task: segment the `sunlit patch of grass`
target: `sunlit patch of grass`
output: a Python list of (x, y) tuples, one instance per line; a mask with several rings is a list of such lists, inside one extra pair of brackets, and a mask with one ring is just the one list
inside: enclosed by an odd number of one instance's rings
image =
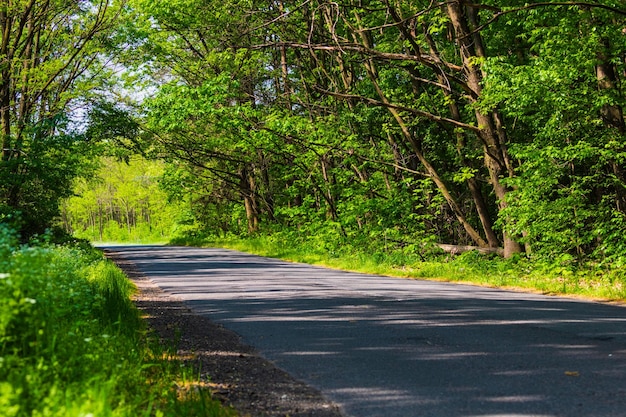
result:
[(225, 409), (211, 398), (209, 390), (200, 383), (192, 390), (180, 390), (177, 386), (194, 386), (193, 373), (180, 365), (180, 361), (163, 357), (164, 348), (147, 336), (145, 325), (130, 298), (135, 288), (122, 272), (99, 252), (86, 249), (50, 246), (44, 247), (19, 247), (7, 232), (0, 234), (0, 415), (4, 417), (54, 416), (133, 416), (233, 416), (233, 412)]
[(340, 244), (324, 246), (316, 243), (321, 240), (312, 236), (309, 240), (285, 239), (275, 236), (261, 236), (249, 238), (210, 239), (202, 241), (202, 245), (227, 248), (295, 262), (307, 263), (355, 272), (419, 279), (436, 280), (542, 293), (544, 294), (582, 297), (591, 299), (621, 301), (626, 300), (626, 272), (621, 268), (601, 268), (590, 266), (580, 266), (562, 265), (558, 262), (549, 263), (529, 260), (522, 257), (507, 260), (491, 255), (482, 255), (477, 252), (468, 252), (458, 256), (442, 254), (424, 257), (420, 254), (408, 252), (399, 248), (395, 250), (373, 250), (344, 242)]

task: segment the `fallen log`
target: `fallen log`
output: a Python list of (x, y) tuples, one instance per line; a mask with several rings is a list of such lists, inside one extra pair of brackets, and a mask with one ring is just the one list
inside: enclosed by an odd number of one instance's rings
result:
[(458, 255), (467, 252), (475, 250), (483, 254), (492, 254), (494, 253), (503, 256), (504, 251), (503, 248), (497, 247), (498, 248), (488, 247), (482, 247), (466, 245), (439, 244), (438, 244), (435, 245), (446, 252), (454, 255)]

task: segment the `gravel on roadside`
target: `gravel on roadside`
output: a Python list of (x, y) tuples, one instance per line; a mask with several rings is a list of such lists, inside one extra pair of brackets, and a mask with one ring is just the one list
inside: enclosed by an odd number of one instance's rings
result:
[(342, 417), (338, 407), (324, 398), (317, 390), (297, 380), (262, 357), (254, 348), (243, 343), (238, 335), (213, 322), (208, 318), (194, 313), (179, 299), (163, 291), (139, 271), (132, 262), (127, 261), (114, 252), (105, 250), (106, 256), (117, 264), (137, 286), (138, 291), (133, 300), (146, 319), (148, 326), (162, 341), (166, 346), (175, 346), (178, 359), (193, 366), (210, 388), (213, 396), (224, 404), (233, 407), (241, 416), (258, 417)]

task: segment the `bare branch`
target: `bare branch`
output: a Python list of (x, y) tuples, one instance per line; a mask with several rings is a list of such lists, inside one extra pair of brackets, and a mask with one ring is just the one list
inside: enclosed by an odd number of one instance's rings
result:
[(303, 7), (313, 0), (305, 0), (304, 2), (296, 6), (292, 9), (288, 11), (281, 13), (280, 15), (273, 19), (260, 25), (250, 29), (242, 33), (242, 35), (245, 35), (266, 27), (286, 17), (294, 11), (299, 9)]

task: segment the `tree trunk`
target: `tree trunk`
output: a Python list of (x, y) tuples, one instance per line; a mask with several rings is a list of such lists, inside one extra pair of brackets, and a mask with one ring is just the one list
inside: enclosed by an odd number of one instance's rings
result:
[(334, 192), (335, 182), (334, 178), (330, 172), (329, 172), (332, 168), (332, 163), (326, 154), (321, 157), (321, 161), (322, 175), (325, 183), (324, 198), (327, 203), (327, 217), (333, 221), (338, 221), (338, 214), (336, 206), (336, 201), (337, 199)]
[[(453, 196), (433, 165), (427, 159), (421, 150), (418, 142), (411, 132), (403, 118), (397, 110), (389, 106), (388, 109), (398, 124), (405, 138), (411, 145), (413, 151), (429, 176), (433, 181), (453, 212), (457, 220), (467, 233), (470, 238), (480, 247), (490, 246), (480, 235), (476, 230), (467, 220), (463, 212)], [(388, 100), (379, 86), (372, 72), (368, 71), (371, 79), (380, 98), (384, 103), (389, 104)]]
[[(506, 133), (502, 126), (499, 115), (494, 111), (484, 115), (478, 108), (475, 112), (477, 125), (480, 129), (479, 138), (482, 143), (485, 167), (489, 173), (490, 180), (500, 211), (506, 208), (506, 200), (507, 188), (502, 184), (501, 179), (504, 174), (512, 175), (512, 164), (505, 146), (506, 140)], [(485, 58), (485, 49), (480, 34), (470, 30), (468, 18), (476, 21), (475, 10), (469, 5), (465, 5), (465, 0), (448, 2), (447, 12), (455, 32), (457, 43), (460, 49), (460, 54), (463, 60), (463, 68), (467, 83), (472, 92), (471, 101), (475, 102), (480, 97), (482, 90), (481, 84), (483, 76), (480, 65), (480, 59)], [(503, 235), (504, 254), (507, 258), (522, 251), (522, 246), (505, 231)]]
[[(367, 59), (364, 63), (367, 74), (374, 87), (380, 99), (385, 105), (399, 126), (404, 137), (411, 146), (412, 150), (426, 171), (428, 175), (433, 181), (453, 212), (457, 220), (465, 230), (472, 241), (481, 247), (487, 247), (488, 243), (484, 240), (472, 225), (467, 220), (463, 212), (450, 192), (447, 186), (433, 165), (427, 159), (421, 149), (419, 142), (411, 132), (400, 112), (391, 105), (386, 95), (380, 86), (378, 80), (378, 74), (373, 59)], [(373, 45), (365, 32), (360, 31), (360, 40), (366, 48), (371, 49)], [(360, 16), (355, 13), (356, 20), (360, 22)]]
[[(104, 219), (103, 220), (104, 215), (103, 211), (102, 204), (99, 200), (98, 203), (98, 228), (99, 238), (101, 242), (103, 239)], [(95, 221), (94, 223), (94, 228), (95, 226)]]
[(10, 115), (11, 111), (11, 69), (13, 58), (10, 46), (11, 35), (13, 22), (6, 9), (0, 12), (0, 27), (2, 39), (0, 47), (0, 64), (2, 68), (0, 75), (0, 117), (2, 140), (2, 160), (7, 162), (11, 158), (12, 152), (11, 129), (11, 119)]
[[(596, 74), (598, 82), (598, 88), (601, 90), (613, 90), (617, 88), (619, 80), (615, 70), (615, 66), (611, 62), (611, 58), (607, 51), (610, 51), (610, 41), (607, 39), (602, 39), (601, 50), (597, 53), (598, 61), (596, 68)], [(605, 104), (601, 110), (601, 115), (606, 125), (615, 129), (621, 134), (626, 133), (626, 123), (624, 119), (623, 108), (616, 104)], [(622, 212), (626, 212), (626, 193), (623, 187), (616, 187), (616, 209)], [(612, 161), (611, 166), (613, 173), (620, 182), (626, 186), (626, 178), (622, 165)]]
[(259, 167), (261, 182), (262, 180), (261, 198), (268, 220), (272, 222), (276, 221), (275, 214), (275, 201), (269, 169), (270, 163), (263, 151), (260, 148), (257, 152), (259, 160)]
[[(607, 39), (602, 39), (601, 51), (597, 53), (598, 63), (596, 66), (596, 74), (598, 82), (598, 86), (600, 90), (614, 90), (618, 82), (618, 78), (613, 65), (606, 51), (610, 51), (610, 41)], [(602, 109), (602, 116), (605, 124), (616, 129), (621, 133), (626, 133), (626, 125), (624, 118), (623, 110), (621, 106), (614, 104), (605, 104)]]
[(246, 168), (242, 168), (239, 172), (240, 186), (240, 194), (243, 196), (248, 228), (248, 231), (251, 235), (259, 231), (259, 216), (254, 179)]

